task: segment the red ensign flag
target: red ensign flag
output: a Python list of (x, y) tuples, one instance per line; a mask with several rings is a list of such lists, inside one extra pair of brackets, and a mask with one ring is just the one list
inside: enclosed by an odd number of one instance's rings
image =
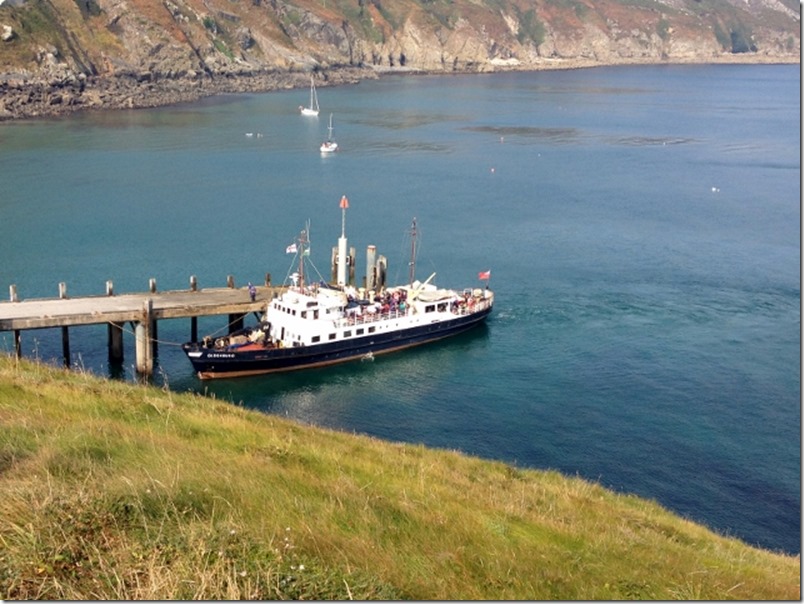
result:
[(342, 209), (346, 209), (349, 207), (349, 203), (347, 197), (343, 195), (340, 201), (340, 208)]
[(478, 279), (481, 280), (490, 280), (491, 271), (489, 270), (490, 271), (480, 272), (478, 274)]

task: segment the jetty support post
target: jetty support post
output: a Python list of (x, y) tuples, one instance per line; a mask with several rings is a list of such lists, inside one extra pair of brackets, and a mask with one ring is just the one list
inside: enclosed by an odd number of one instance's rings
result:
[[(13, 332), (13, 338), (14, 342), (15, 354), (16, 358), (21, 358), (21, 334), (20, 330), (15, 329)], [(9, 286), (9, 298), (11, 302), (18, 302), (18, 298), (16, 285), (13, 284)]]
[(150, 326), (151, 332), (150, 336), (152, 345), (152, 359), (158, 358), (158, 332), (157, 321), (152, 318)]
[(61, 329), (62, 335), (62, 342), (63, 362), (65, 367), (68, 368), (71, 366), (70, 353), (70, 348), (68, 327), (63, 325)]
[[(63, 362), (65, 367), (69, 368), (71, 364), (70, 354), (69, 331), (67, 326), (61, 326), (62, 342)], [(59, 282), (59, 299), (67, 299), (67, 287), (65, 282)]]
[(120, 364), (124, 361), (123, 342), (123, 326), (118, 323), (108, 323), (108, 358), (110, 363), (116, 364)]
[[(197, 316), (191, 316), (191, 329), (190, 342), (198, 342), (198, 320)], [(191, 291), (196, 292), (198, 291), (197, 287), (198, 287), (197, 279), (196, 275), (190, 275), (190, 287)]]
[[(111, 364), (122, 364), (123, 360), (123, 324), (111, 322), (107, 326), (107, 330), (108, 336), (107, 340), (108, 348), (108, 359)], [(113, 282), (107, 279), (106, 286), (106, 296), (114, 296)]]
[(153, 374), (153, 359), (151, 341), (151, 334), (153, 307), (153, 301), (149, 298), (144, 302), (141, 320), (137, 324), (135, 328), (136, 342), (135, 341), (136, 353), (136, 370), (142, 375), (148, 377)]
[(243, 329), (244, 325), (244, 320), (246, 315), (241, 313), (235, 313), (229, 315), (229, 326), (228, 333), (231, 334), (238, 330)]
[[(157, 323), (155, 320), (151, 319), (149, 326), (150, 333), (149, 334), (152, 348), (151, 355), (151, 361), (158, 357), (158, 344)], [(149, 280), (149, 290), (152, 294), (157, 292), (157, 286), (156, 279), (152, 277)]]

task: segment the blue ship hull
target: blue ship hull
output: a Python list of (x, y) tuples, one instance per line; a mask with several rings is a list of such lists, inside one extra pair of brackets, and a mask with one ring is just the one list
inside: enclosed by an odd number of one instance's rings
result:
[(439, 340), (462, 333), (483, 322), (491, 311), (490, 306), (483, 310), (449, 320), (381, 334), (373, 334), (366, 336), (307, 346), (284, 348), (252, 348), (245, 350), (221, 350), (208, 348), (196, 342), (185, 343), (183, 348), (199, 377), (203, 379), (247, 376), (325, 366), (360, 359), (368, 355), (383, 354)]

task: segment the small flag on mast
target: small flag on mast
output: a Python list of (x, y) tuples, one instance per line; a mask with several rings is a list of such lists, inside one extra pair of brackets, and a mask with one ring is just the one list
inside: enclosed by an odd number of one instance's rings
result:
[(490, 280), (491, 272), (489, 269), (488, 271), (480, 272), (478, 274), (478, 279), (481, 280)]
[(347, 209), (349, 206), (348, 198), (344, 195), (343, 195), (340, 201), (340, 208), (343, 209)]
[(286, 254), (295, 254), (297, 251), (297, 247), (295, 243), (286, 247)]

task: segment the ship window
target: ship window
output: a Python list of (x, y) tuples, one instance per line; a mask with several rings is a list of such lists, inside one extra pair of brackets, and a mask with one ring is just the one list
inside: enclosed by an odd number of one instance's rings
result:
[(438, 308), (439, 312), (443, 312), (446, 311), (447, 306), (446, 303), (440, 303), (438, 306)]
[(334, 333), (330, 333), (329, 336), (329, 340), (334, 340), (336, 338), (336, 334)]
[(360, 328), (356, 330), (356, 335), (362, 335), (364, 333), (364, 329), (362, 328)]
[(318, 335), (312, 337), (312, 342), (315, 343), (319, 342), (320, 340), (320, 336), (316, 336)]
[(376, 331), (376, 327), (374, 326), (370, 326), (368, 329), (369, 333), (374, 333)]
[(301, 317), (302, 319), (306, 319), (307, 317), (307, 311), (301, 311)]
[(435, 307), (434, 305), (429, 305), (425, 307), (425, 313), (429, 313), (434, 311)]
[(318, 319), (319, 317), (319, 311), (320, 310), (316, 309), (312, 312), (314, 313), (313, 317), (314, 319)]
[(351, 337), (352, 334), (351, 330), (348, 330), (344, 332), (344, 337)]

